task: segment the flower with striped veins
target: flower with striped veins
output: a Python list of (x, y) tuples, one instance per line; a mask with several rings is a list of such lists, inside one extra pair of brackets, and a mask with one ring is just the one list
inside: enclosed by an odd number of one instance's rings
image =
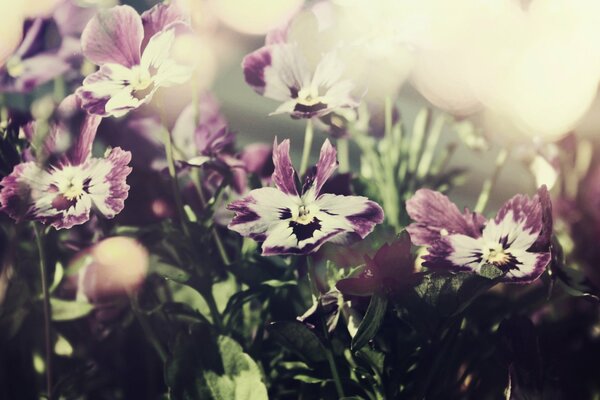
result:
[(321, 117), (337, 110), (358, 107), (358, 101), (351, 95), (356, 85), (350, 80), (343, 77), (345, 66), (338, 55), (335, 49), (323, 55), (315, 67), (311, 67), (309, 62), (297, 43), (273, 43), (265, 46), (246, 56), (243, 61), (242, 66), (246, 82), (259, 94), (283, 103), (270, 115), (288, 113), (294, 118), (306, 118)]
[(336, 151), (327, 139), (322, 146), (318, 162), (306, 176), (302, 189), (299, 193), (296, 184), (296, 172), (293, 168), (289, 154), (290, 141), (285, 139), (280, 145), (275, 138), (273, 153), (273, 162), (275, 167), (272, 177), (276, 187), (265, 187), (253, 190), (244, 198), (229, 204), (228, 209), (235, 211), (235, 216), (229, 225), (230, 229), (262, 243), (262, 255), (267, 256), (285, 254), (306, 254), (316, 251), (327, 241), (341, 243), (346, 242), (350, 236), (364, 238), (374, 229), (375, 225), (381, 223), (384, 217), (382, 208), (376, 203), (360, 196), (346, 196), (322, 193), (322, 187), (337, 168)]
[(494, 218), (486, 221), (484, 217), (467, 209), (462, 213), (445, 195), (428, 189), (419, 189), (406, 204), (407, 213), (415, 222), (407, 227), (414, 245), (427, 246), (428, 254), (423, 257), (425, 266), (429, 268), (446, 269), (454, 271), (471, 271), (479, 274), (485, 265), (493, 265), (504, 273), (502, 281), (509, 283), (530, 283), (539, 278), (551, 260), (552, 211), (549, 195), (546, 187), (542, 186), (533, 198), (523, 195), (516, 195), (505, 203)]
[(85, 78), (77, 93), (82, 100), (82, 107), (90, 113), (102, 116), (122, 116), (146, 103), (150, 102), (155, 92), (161, 87), (168, 87), (184, 83), (192, 76), (192, 68), (178, 63), (171, 57), (171, 50), (175, 41), (177, 31), (188, 28), (187, 19), (175, 5), (159, 4), (140, 15), (131, 6), (117, 6), (99, 13), (88, 23), (81, 37), (83, 53), (92, 62), (100, 66), (99, 70)]
[[(122, 210), (130, 188), (126, 183), (126, 178), (132, 170), (128, 165), (132, 154), (117, 147), (107, 151), (103, 158), (91, 157), (91, 149), (101, 117), (87, 115), (73, 146), (57, 160), (47, 164), (39, 160), (24, 162), (16, 165), (11, 173), (0, 181), (0, 209), (16, 221), (32, 220), (51, 225), (57, 229), (69, 228), (89, 221), (91, 209), (107, 218), (112, 218)], [(60, 135), (68, 135), (68, 127), (58, 123), (51, 126), (43, 150), (48, 154), (52, 153), (54, 144), (61, 142)]]

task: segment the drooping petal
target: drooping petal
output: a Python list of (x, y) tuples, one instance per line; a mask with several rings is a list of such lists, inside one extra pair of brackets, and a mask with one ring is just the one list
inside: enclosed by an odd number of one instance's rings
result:
[(481, 231), (485, 223), (484, 217), (476, 213), (466, 209), (464, 214), (461, 214), (456, 205), (449, 200), (446, 196), (438, 192), (427, 189), (421, 189), (416, 192), (414, 196), (406, 202), (406, 209), (408, 214), (415, 222), (407, 227), (407, 230), (410, 234), (412, 240), (415, 245), (430, 245), (439, 240), (442, 236), (450, 234), (461, 234), (476, 238), (481, 236)]
[(131, 160), (131, 153), (117, 147), (112, 149), (108, 155), (104, 158), (92, 158), (87, 166), (90, 175), (90, 179), (88, 192), (93, 204), (94, 208), (106, 218), (112, 218), (124, 209), (124, 202), (128, 195), (129, 187), (126, 183), (126, 179), (132, 169), (128, 165)]
[(304, 185), (305, 198), (316, 199), (319, 195), (323, 186), (330, 177), (331, 177), (338, 165), (336, 149), (331, 144), (327, 138), (321, 147), (319, 159), (315, 167), (307, 175)]
[(159, 3), (150, 9), (144, 12), (141, 16), (144, 32), (144, 38), (142, 44), (142, 52), (143, 52), (151, 38), (158, 33), (169, 28), (178, 23), (189, 24), (190, 18), (181, 7), (174, 3), (167, 4), (163, 3)]
[(82, 33), (81, 40), (84, 55), (98, 66), (107, 63), (116, 63), (129, 68), (140, 63), (140, 48), (144, 34), (144, 30), (140, 16), (131, 6), (123, 5), (100, 11), (88, 24)]
[(289, 139), (284, 140), (279, 146), (275, 137), (273, 148), (273, 155), (274, 171), (272, 177), (273, 181), (279, 190), (288, 195), (298, 196), (298, 194), (295, 181), (296, 173), (292, 164), (289, 153), (290, 145)]
[(378, 224), (383, 222), (384, 216), (382, 208), (376, 203), (364, 197), (358, 196), (344, 196), (329, 194), (323, 194), (316, 200), (316, 204), (319, 208), (320, 212), (318, 217), (323, 219), (323, 225), (331, 229), (340, 229), (347, 233), (355, 233), (361, 238), (366, 237), (374, 228)]

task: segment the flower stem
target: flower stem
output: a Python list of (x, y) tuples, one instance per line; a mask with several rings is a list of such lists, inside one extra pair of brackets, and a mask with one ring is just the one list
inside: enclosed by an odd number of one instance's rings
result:
[(167, 359), (167, 353), (164, 348), (148, 321), (145, 315), (140, 311), (139, 306), (136, 299), (134, 294), (130, 293), (130, 297), (131, 307), (133, 312), (145, 335), (152, 345), (156, 351), (160, 359), (164, 364)]
[[(341, 380), (337, 367), (329, 338), (329, 334), (326, 323), (318, 309), (317, 313), (322, 330), (324, 341), (325, 354), (332, 376), (335, 386), (338, 398), (341, 398), (345, 397)], [(310, 285), (317, 302), (318, 300), (319, 302), (320, 294), (318, 287), (317, 273), (316, 272), (315, 267), (308, 255), (306, 258), (308, 269), (308, 277)]]
[(500, 150), (497, 156), (495, 164), (495, 168), (492, 174), (489, 178), (485, 180), (474, 210), (476, 212), (482, 214), (489, 200), (491, 192), (496, 184), (499, 174), (505, 164), (509, 154), (509, 151), (506, 147)]
[(349, 157), (349, 144), (347, 138), (339, 138), (337, 141), (337, 148), (339, 164), (339, 173), (345, 173), (349, 172), (350, 168)]
[(312, 119), (308, 119), (306, 125), (303, 151), (301, 160), (301, 164), (299, 172), (300, 177), (304, 175), (307, 169), (314, 133), (313, 124)]
[(186, 237), (190, 237), (190, 234), (186, 223), (186, 219), (178, 181), (175, 166), (173, 154), (173, 148), (171, 134), (163, 123), (163, 139), (170, 178), (178, 215), (180, 223)]
[(51, 311), (48, 287), (46, 275), (46, 257), (44, 248), (43, 233), (42, 229), (37, 223), (33, 224), (39, 256), (39, 265), (43, 299), (44, 329), (45, 354), (46, 374), (46, 384), (47, 396), (49, 400), (52, 400), (52, 372), (51, 357), (52, 353), (50, 331), (50, 321)]

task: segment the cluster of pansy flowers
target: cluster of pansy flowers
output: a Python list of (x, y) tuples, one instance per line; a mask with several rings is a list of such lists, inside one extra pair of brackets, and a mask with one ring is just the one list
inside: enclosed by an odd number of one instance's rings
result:
[[(505, 282), (526, 283), (536, 280), (549, 264), (551, 257), (552, 216), (549, 195), (544, 185), (533, 198), (522, 195), (515, 196), (502, 207), (495, 218), (487, 220), (481, 215), (466, 210), (464, 214), (443, 194), (427, 189), (420, 189), (406, 204), (408, 214), (416, 222), (407, 227), (413, 244), (427, 247), (423, 265), (431, 269), (480, 272), (486, 264), (501, 270)], [(231, 204), (229, 208), (237, 213), (228, 228), (262, 243), (262, 255), (289, 254), (306, 254), (316, 251), (326, 241), (344, 240), (353, 233), (363, 238), (379, 223), (383, 222), (383, 210), (374, 202), (358, 196), (334, 196), (320, 193), (324, 180), (332, 175), (335, 163), (335, 151), (328, 141), (324, 143), (317, 166), (308, 175), (301, 191), (297, 187), (294, 170), (289, 159), (289, 143), (285, 141), (273, 149), (275, 188), (263, 188), (251, 191), (248, 196)], [(322, 118), (357, 106), (358, 100), (353, 94), (355, 84), (344, 76), (345, 67), (335, 48), (323, 53), (316, 63), (305, 54), (302, 47), (290, 37), (289, 31), (293, 25), (293, 19), (285, 28), (276, 30), (267, 35), (265, 46), (246, 56), (242, 64), (246, 82), (260, 95), (283, 102), (273, 114), (288, 113), (294, 118)], [(341, 287), (353, 286), (371, 286), (373, 273), (367, 264), (366, 272), (355, 281), (349, 280), (341, 282)]]
[[(122, 210), (130, 188), (125, 181), (131, 170), (131, 153), (118, 147), (109, 149), (102, 158), (92, 157), (92, 146), (102, 117), (121, 116), (149, 101), (159, 88), (181, 83), (191, 78), (191, 67), (177, 64), (170, 56), (176, 32), (189, 29), (187, 19), (177, 6), (160, 4), (140, 15), (130, 6), (118, 6), (97, 12), (89, 21), (81, 34), (81, 47), (85, 57), (100, 66), (99, 70), (86, 77), (81, 87), (58, 106), (56, 118), (50, 122), (49, 127), (33, 122), (23, 128), (27, 138), (33, 144), (41, 140), (42, 145), (33, 159), (27, 159), (15, 166), (12, 172), (1, 180), (0, 202), (2, 210), (15, 220), (32, 220), (51, 225), (59, 230), (88, 222), (92, 210), (107, 218), (112, 218)], [(43, 21), (35, 20), (30, 27), (16, 56), (21, 61), (37, 39)], [(79, 110), (88, 111), (76, 132), (71, 132), (72, 118)], [(8, 63), (4, 72), (11, 80), (27, 71), (17, 74), (15, 61)], [(27, 89), (55, 76), (53, 69), (50, 75), (26, 81)], [(60, 66), (64, 65), (56, 51), (51, 61)], [(66, 151), (58, 144), (72, 142)]]
[[(110, 149), (103, 158), (92, 157), (91, 150), (98, 126), (103, 117), (120, 117), (150, 102), (158, 89), (180, 84), (190, 79), (193, 67), (176, 62), (171, 55), (176, 35), (189, 29), (189, 18), (175, 5), (160, 4), (140, 15), (130, 6), (118, 6), (96, 12), (81, 33), (82, 54), (100, 68), (86, 77), (74, 95), (64, 101), (88, 112), (73, 145), (59, 157), (51, 158), (61, 137), (69, 135), (67, 124), (59, 119), (52, 123), (35, 160), (25, 160), (0, 182), (2, 209), (16, 220), (27, 219), (38, 220), (58, 228), (67, 228), (87, 221), (92, 209), (109, 219), (121, 211), (129, 188), (125, 181), (129, 173), (131, 154), (118, 148)], [(236, 191), (241, 198), (229, 204), (228, 209), (235, 213), (228, 228), (260, 242), (262, 255), (315, 253), (325, 242), (347, 243), (354, 238), (364, 238), (384, 219), (382, 207), (365, 197), (327, 193), (322, 189), (337, 167), (337, 152), (328, 140), (324, 141), (317, 164), (305, 174), (302, 184), (291, 163), (288, 139), (279, 144), (276, 140), (272, 151), (274, 170), (271, 179), (276, 187), (264, 187), (248, 192), (244, 184), (237, 185)], [(550, 238), (552, 227), (549, 196), (543, 187), (534, 198), (519, 195), (508, 201), (495, 218), (488, 221), (481, 215), (467, 211), (463, 214), (442, 194), (421, 188), (407, 203), (407, 211), (415, 222), (407, 228), (415, 245), (428, 246), (424, 265), (431, 268), (479, 272), (484, 265), (490, 264), (502, 270), (507, 281), (528, 283), (540, 276), (550, 259)], [(294, 118), (321, 118), (356, 108), (360, 102), (355, 83), (344, 74), (346, 69), (338, 47), (331, 48), (315, 60), (289, 33), (293, 25), (291, 21), (287, 27), (268, 34), (265, 46), (246, 56), (242, 63), (245, 80), (259, 94), (282, 102), (274, 113), (288, 113)], [(232, 146), (233, 137), (223, 122), (193, 124), (197, 111), (190, 106), (182, 112), (173, 132), (179, 165), (183, 167), (214, 166), (233, 173), (232, 186), (246, 178), (234, 173), (245, 170), (246, 161), (226, 150)], [(42, 22), (34, 21), (23, 43), (23, 56), (40, 30)], [(32, 142), (37, 133), (33, 123), (26, 129)], [(13, 61), (5, 72), (12, 77), (18, 72)]]

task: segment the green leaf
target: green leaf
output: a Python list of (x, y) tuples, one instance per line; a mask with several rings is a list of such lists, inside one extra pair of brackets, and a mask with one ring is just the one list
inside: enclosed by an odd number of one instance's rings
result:
[(359, 349), (366, 345), (375, 335), (379, 329), (384, 318), (387, 306), (387, 298), (379, 294), (375, 293), (371, 298), (367, 311), (360, 324), (357, 333), (352, 339), (351, 348), (354, 351)]
[(88, 315), (94, 308), (93, 304), (77, 301), (68, 301), (55, 298), (51, 298), (50, 300), (52, 312), (52, 321), (66, 321), (81, 318)]
[(275, 339), (283, 345), (287, 349), (297, 354), (300, 358), (309, 363), (316, 363), (326, 361), (326, 351), (323, 345), (315, 333), (314, 333), (302, 323), (295, 321), (283, 321), (270, 324), (268, 329)]
[(297, 281), (291, 281), (293, 280), (287, 281), (282, 281), (274, 279), (273, 279), (265, 281), (261, 283), (261, 285), (266, 286), (273, 288), (280, 288), (284, 287), (297, 286)]
[(323, 379), (303, 374), (297, 374), (292, 378), (301, 382), (302, 382), (310, 384), (319, 384), (331, 381), (330, 379)]
[(186, 283), (190, 278), (189, 273), (181, 269), (169, 264), (163, 262), (154, 256), (152, 256), (150, 264), (150, 272), (155, 273), (160, 276), (167, 279), (180, 283)]
[(248, 354), (244, 353), (240, 345), (234, 340), (225, 336), (212, 336), (207, 326), (197, 325), (187, 332), (181, 332), (176, 339), (172, 355), (167, 362), (165, 372), (166, 382), (170, 389), (170, 398), (174, 400), (210, 399), (219, 400), (229, 399), (240, 400), (260, 400), (267, 399), (267, 390), (262, 380), (260, 369)]

